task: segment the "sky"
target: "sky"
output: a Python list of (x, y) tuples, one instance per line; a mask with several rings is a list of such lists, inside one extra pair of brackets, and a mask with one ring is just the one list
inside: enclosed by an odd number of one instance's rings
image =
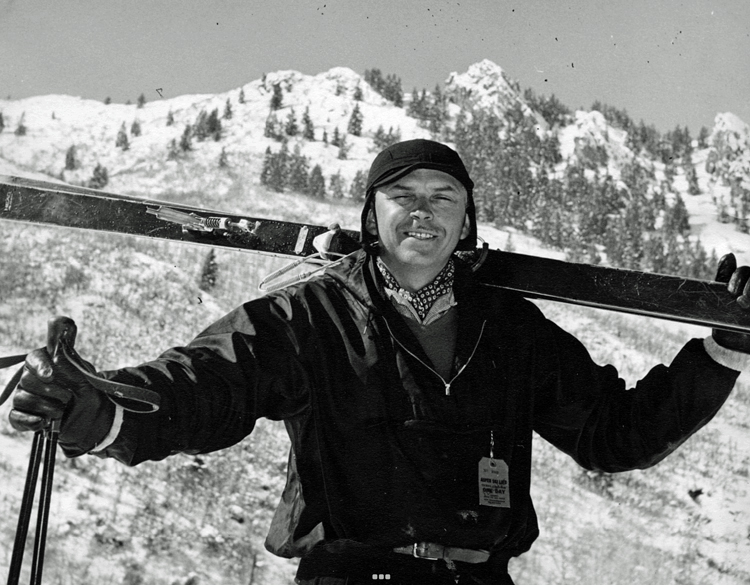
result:
[(628, 0), (615, 3), (593, 0), (165, 0), (0, 0), (0, 97), (13, 99), (46, 94), (65, 94), (118, 102), (135, 101), (142, 92), (149, 101), (186, 94), (221, 93), (241, 86), (271, 71), (290, 69), (314, 75), (342, 65), (361, 73), (374, 68), (401, 78), (405, 92), (442, 85), (452, 72), (464, 72), (472, 64), (487, 58), (501, 66), (510, 78), (544, 96), (554, 95), (571, 109), (589, 109), (596, 100), (627, 111), (631, 117), (664, 131), (687, 126), (694, 137), (703, 125), (711, 129), (716, 113), (732, 112), (750, 124), (750, 3), (746, 0)]

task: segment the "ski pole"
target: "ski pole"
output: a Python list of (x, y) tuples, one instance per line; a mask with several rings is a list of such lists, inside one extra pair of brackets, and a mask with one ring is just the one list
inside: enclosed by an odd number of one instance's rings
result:
[(52, 490), (57, 442), (59, 431), (59, 419), (54, 419), (46, 430), (35, 432), (32, 446), (12, 554), (7, 584), (15, 585), (19, 583), (25, 547), (32, 511), (35, 491), (40, 467), (43, 460), (44, 468), (41, 481), (30, 581), (31, 585), (40, 585), (41, 583)]
[(42, 443), (43, 431), (38, 431), (34, 436), (22, 500), (16, 532), (8, 576), (8, 585), (16, 585), (19, 581), (25, 545), (29, 524), (40, 463), (42, 456)]
[(31, 585), (41, 585), (47, 532), (53, 483), (54, 468), (60, 423), (60, 419), (54, 419), (45, 434), (44, 471), (42, 477), (38, 512), (30, 581)]

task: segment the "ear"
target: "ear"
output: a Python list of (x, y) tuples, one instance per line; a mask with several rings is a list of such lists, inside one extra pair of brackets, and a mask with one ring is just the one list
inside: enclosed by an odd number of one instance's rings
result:
[(460, 239), (462, 239), (466, 238), (470, 234), (471, 228), (471, 223), (470, 218), (468, 213), (466, 213), (465, 216), (464, 220), (464, 224), (461, 232)]
[(378, 233), (377, 228), (377, 223), (374, 210), (375, 205), (375, 201), (373, 200), (368, 210), (365, 222), (365, 227), (368, 233), (377, 237)]

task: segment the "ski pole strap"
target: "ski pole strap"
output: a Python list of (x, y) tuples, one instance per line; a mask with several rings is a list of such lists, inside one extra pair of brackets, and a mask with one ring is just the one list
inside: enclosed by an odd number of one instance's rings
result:
[[(81, 365), (79, 360), (66, 343), (61, 343), (60, 346), (64, 356), (74, 368), (82, 374), (93, 387), (107, 395), (110, 400), (124, 409), (132, 412), (143, 413), (150, 413), (158, 410), (160, 403), (160, 395), (154, 391), (106, 379), (88, 371)], [(0, 396), (0, 406), (4, 403), (18, 384), (24, 368), (20, 368), (14, 375), (8, 383)], [(4, 357), (0, 357), (0, 370), (24, 362), (27, 354)]]
[(160, 404), (160, 395), (154, 391), (106, 379), (88, 371), (81, 365), (77, 356), (70, 346), (63, 341), (61, 345), (62, 352), (65, 357), (87, 380), (93, 387), (104, 393), (116, 404), (129, 411), (143, 413), (157, 412)]

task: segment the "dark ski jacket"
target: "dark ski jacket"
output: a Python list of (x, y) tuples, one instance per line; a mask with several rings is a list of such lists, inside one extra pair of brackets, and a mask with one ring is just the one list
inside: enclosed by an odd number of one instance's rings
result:
[[(662, 459), (714, 416), (728, 396), (739, 373), (714, 362), (697, 339), (688, 342), (669, 366), (657, 365), (632, 389), (627, 389), (613, 365), (597, 366), (579, 341), (543, 316), (536, 306), (512, 292), (481, 286), (459, 261), (454, 288), (458, 314), (458, 333), (452, 380), (441, 379), (401, 316), (385, 298), (372, 258), (361, 252), (320, 276), (245, 304), (210, 326), (186, 347), (172, 349), (150, 363), (105, 374), (116, 380), (153, 389), (161, 394), (162, 408), (153, 415), (126, 413), (121, 432), (105, 453), (130, 465), (180, 452), (201, 453), (229, 447), (250, 434), (258, 417), (284, 421), (291, 440), (287, 482), (268, 535), (267, 548), (281, 556), (305, 556), (313, 548), (344, 552), (350, 549), (386, 550), (420, 541), (484, 550), (507, 557), (526, 552), (539, 532), (529, 492), (533, 430), (587, 468), (612, 472), (649, 467)], [(503, 460), (509, 469), (509, 508), (479, 504), (478, 464), (489, 455), (492, 441), (494, 459)]]

